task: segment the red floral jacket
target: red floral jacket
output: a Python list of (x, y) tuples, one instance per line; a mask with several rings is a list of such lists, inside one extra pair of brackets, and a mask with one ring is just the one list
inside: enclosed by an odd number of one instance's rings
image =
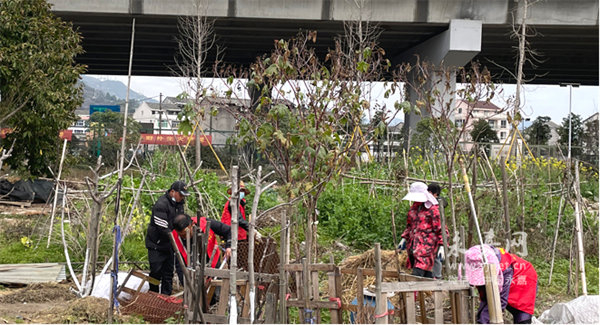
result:
[[(426, 209), (423, 203), (415, 202), (411, 207), (407, 216), (407, 225), (406, 230), (402, 233), (401, 237), (406, 239), (407, 245), (407, 251), (414, 259), (414, 265), (411, 265), (410, 257), (407, 261), (407, 268), (418, 268), (427, 271), (432, 271), (435, 256), (439, 246), (443, 245), (441, 221), (438, 204), (431, 206), (430, 209)], [(447, 226), (445, 230), (448, 235)]]

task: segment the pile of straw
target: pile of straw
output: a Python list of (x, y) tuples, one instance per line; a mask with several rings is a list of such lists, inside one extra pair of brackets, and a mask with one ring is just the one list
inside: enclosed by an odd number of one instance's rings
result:
[[(388, 271), (400, 271), (405, 273), (409, 273), (409, 270), (405, 267), (407, 258), (407, 254), (405, 250), (398, 254), (392, 250), (381, 250), (382, 269)], [(371, 249), (359, 255), (349, 257), (343, 260), (340, 265), (340, 268), (345, 269), (356, 269), (360, 268), (371, 269), (375, 269), (375, 258), (374, 249)], [(343, 303), (348, 304), (356, 297), (357, 284), (356, 283), (356, 276), (345, 274), (342, 277), (342, 299)], [(365, 276), (363, 282), (365, 288), (375, 283), (375, 277), (371, 276)], [(384, 278), (383, 281), (397, 281), (397, 278)]]

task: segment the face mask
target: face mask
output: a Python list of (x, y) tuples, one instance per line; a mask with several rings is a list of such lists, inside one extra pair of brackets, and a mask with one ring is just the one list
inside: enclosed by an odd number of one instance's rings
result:
[(176, 199), (173, 197), (171, 197), (171, 200), (174, 202), (176, 202)]
[(241, 201), (242, 198), (243, 200), (245, 196), (245, 192), (241, 192), (239, 196)]

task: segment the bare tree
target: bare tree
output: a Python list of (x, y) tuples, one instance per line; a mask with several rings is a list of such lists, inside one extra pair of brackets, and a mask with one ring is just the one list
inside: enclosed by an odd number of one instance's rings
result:
[[(449, 195), (453, 228), (455, 234), (457, 230), (455, 207), (453, 196), (453, 184), (454, 170), (456, 159), (462, 152), (461, 144), (468, 133), (468, 127), (473, 117), (473, 112), (478, 104), (482, 102), (488, 102), (495, 96), (497, 91), (491, 80), (490, 72), (485, 68), (481, 69), (477, 63), (472, 63), (469, 69), (439, 66), (417, 60), (415, 65), (405, 64), (401, 66), (394, 72), (396, 83), (403, 83), (406, 87), (410, 88), (417, 94), (416, 109), (431, 116), (431, 129), (444, 154), (448, 178)], [(465, 120), (455, 124), (454, 117), (457, 112), (457, 102), (462, 102)], [(455, 87), (450, 80), (458, 78), (463, 84), (459, 87)]]
[(195, 0), (193, 4), (194, 8), (194, 13), (189, 16), (184, 16), (179, 18), (178, 23), (179, 37), (177, 38), (178, 46), (178, 55), (175, 59), (176, 63), (176, 69), (175, 73), (180, 76), (188, 79), (187, 83), (188, 93), (193, 96), (190, 105), (186, 105), (186, 109), (191, 111), (185, 114), (194, 121), (195, 145), (196, 162), (194, 166), (198, 167), (201, 163), (201, 152), (199, 127), (201, 122), (204, 118), (205, 112), (201, 105), (203, 99), (206, 95), (207, 88), (204, 84), (203, 79), (207, 71), (207, 59), (209, 54), (212, 50), (216, 50), (216, 58), (220, 55), (221, 51), (216, 45), (216, 36), (214, 32), (214, 20), (207, 17), (208, 9), (208, 0)]

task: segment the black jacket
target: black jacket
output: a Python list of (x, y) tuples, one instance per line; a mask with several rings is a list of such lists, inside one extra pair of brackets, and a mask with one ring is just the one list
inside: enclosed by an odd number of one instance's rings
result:
[(148, 228), (145, 242), (147, 247), (145, 248), (163, 251), (172, 251), (172, 248), (169, 237), (169, 233), (173, 230), (173, 221), (176, 216), (184, 213), (184, 201), (176, 202), (171, 199), (167, 191), (167, 193), (159, 198), (153, 207), (151, 219)]
[[(249, 224), (248, 222), (243, 216), (240, 209), (238, 209), (238, 226), (246, 231), (249, 231)], [(246, 205), (246, 201), (247, 200), (244, 199), (240, 200), (240, 206), (244, 207), (244, 209)], [(231, 214), (231, 206), (229, 205), (227, 205), (228, 212)]]

